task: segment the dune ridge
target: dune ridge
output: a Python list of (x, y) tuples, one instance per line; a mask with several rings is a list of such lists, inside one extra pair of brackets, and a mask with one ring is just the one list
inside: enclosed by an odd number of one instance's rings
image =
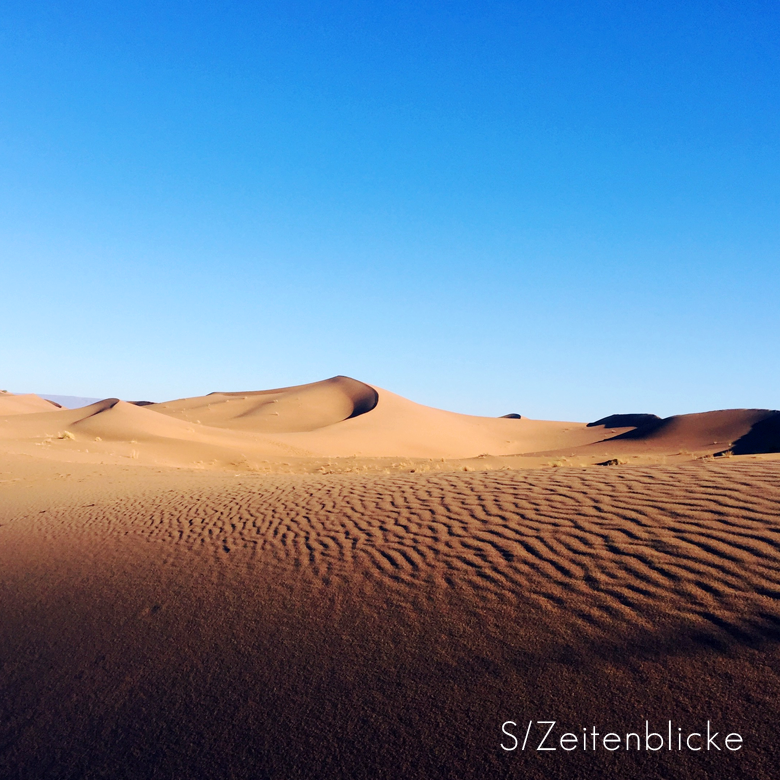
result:
[(242, 392), (216, 392), (209, 395), (150, 405), (153, 410), (188, 421), (196, 420), (210, 426), (268, 433), (312, 431), (370, 412), (377, 406), (378, 392), (371, 386), (345, 376), (337, 376), (323, 381), (297, 386), (262, 391)]
[(649, 422), (616, 437), (619, 440), (640, 440), (646, 443), (656, 443), (666, 445), (688, 445), (698, 448), (721, 444), (730, 445), (745, 435), (758, 423), (774, 414), (772, 410), (744, 409), (733, 409), (674, 416)]
[(305, 459), (356, 459), (364, 464), (381, 458), (438, 461), (478, 460), (479, 469), (579, 465), (625, 460), (638, 463), (662, 462), (666, 458), (709, 457), (725, 453), (739, 456), (779, 452), (778, 412), (770, 410), (725, 410), (658, 419), (655, 415), (612, 415), (592, 423), (544, 421), (520, 417), (476, 417), (423, 406), (383, 389), (341, 375), (330, 379), (299, 386), (252, 392), (225, 392), (161, 403), (132, 402), (109, 398), (79, 409), (61, 409), (35, 396), (0, 395), (0, 442), (28, 455), (95, 462), (117, 462), (128, 457), (141, 463), (207, 469), (256, 469), (293, 468), (288, 459), (294, 457), (300, 470)]

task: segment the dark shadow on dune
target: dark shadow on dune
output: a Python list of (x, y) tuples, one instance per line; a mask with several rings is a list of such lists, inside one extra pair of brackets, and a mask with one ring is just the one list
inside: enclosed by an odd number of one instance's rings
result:
[(354, 418), (371, 411), (376, 407), (379, 399), (379, 394), (374, 388), (347, 377), (343, 376), (336, 377), (363, 385), (365, 389), (361, 393), (356, 395), (353, 411), (347, 419)]
[(613, 414), (593, 422), (587, 424), (587, 427), (593, 427), (601, 425), (608, 428), (629, 427), (639, 428), (649, 424), (657, 424), (663, 419), (654, 414), (640, 413), (634, 414)]
[(595, 427), (601, 425), (607, 428), (634, 427), (638, 429), (654, 425), (657, 427), (663, 420), (655, 414), (638, 413), (636, 414), (615, 414), (608, 416), (587, 424), (587, 427)]
[(501, 419), (522, 419), (522, 415), (515, 413), (508, 413), (510, 414), (503, 415), (502, 414)]
[(83, 419), (100, 413), (108, 410), (120, 403), (120, 399), (111, 397), (113, 398), (107, 398), (89, 405), (88, 407), (83, 407), (81, 411), (90, 410), (90, 414), (86, 415)]
[(750, 431), (736, 441), (732, 447), (732, 452), (737, 455), (748, 454), (773, 453), (780, 452), (780, 411), (774, 411), (771, 415), (753, 425)]
[(686, 436), (707, 440), (715, 436), (719, 441), (740, 442), (740, 454), (753, 454), (761, 452), (779, 452), (780, 437), (777, 417), (780, 413), (774, 410), (758, 409), (729, 409), (694, 414), (676, 415), (661, 419), (656, 419), (632, 430), (613, 437), (608, 441), (652, 439), (658, 441), (667, 436), (674, 437)]

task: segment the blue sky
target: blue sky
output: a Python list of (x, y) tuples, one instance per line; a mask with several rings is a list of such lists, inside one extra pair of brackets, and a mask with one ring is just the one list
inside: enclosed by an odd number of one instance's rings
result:
[(9, 390), (161, 400), (219, 390), (263, 389), (348, 374), (433, 406), (471, 413), (588, 420), (614, 412), (680, 413), (727, 407), (780, 407), (780, 6), (773, 2), (533, 3), (424, 2), (11, 2), (0, 17), (0, 383)]

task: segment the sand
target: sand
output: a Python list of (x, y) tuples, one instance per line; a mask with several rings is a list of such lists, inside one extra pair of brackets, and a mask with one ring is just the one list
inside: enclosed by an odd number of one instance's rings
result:
[(477, 463), (458, 463), (461, 468), (591, 465), (611, 459), (628, 459), (635, 463), (663, 463), (726, 454), (736, 445), (741, 454), (780, 451), (779, 412), (768, 410), (729, 410), (673, 417), (640, 427), (469, 416), (422, 406), (390, 392), (347, 377), (335, 378), (298, 387), (247, 393), (219, 393), (163, 403), (139, 405), (111, 398), (77, 409), (62, 409), (36, 396), (0, 396), (0, 452), (59, 461), (119, 465), (130, 459), (145, 465), (264, 472), (306, 472), (314, 470), (392, 470), (400, 467), (433, 470), (442, 469), (436, 462), (481, 460)]
[[(780, 458), (771, 452), (715, 457), (774, 421), (771, 411), (741, 410), (680, 418), (650, 431), (527, 420), (477, 418), (429, 409), (354, 380), (338, 378), (302, 388), (191, 399), (148, 407), (111, 399), (81, 410), (23, 411), (33, 402), (9, 403), (0, 426), (0, 776), (14, 778), (775, 778), (780, 704)], [(502, 751), (502, 722), (555, 719), (568, 729), (635, 730), (646, 720), (698, 732), (707, 721), (744, 737), (744, 750), (716, 752)], [(626, 464), (595, 466), (605, 452)]]
[(23, 414), (33, 414), (52, 411), (60, 407), (58, 404), (46, 400), (34, 394), (13, 394), (6, 392), (0, 392), (0, 417)]

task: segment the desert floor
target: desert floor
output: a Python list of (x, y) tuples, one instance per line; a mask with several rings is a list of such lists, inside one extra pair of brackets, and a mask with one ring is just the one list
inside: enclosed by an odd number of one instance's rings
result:
[[(0, 458), (0, 776), (14, 778), (774, 778), (780, 761), (780, 461), (776, 456), (738, 457), (664, 465), (396, 473), (268, 474), (58, 461), (7, 454)], [(556, 720), (570, 730), (638, 731), (645, 721), (699, 732), (706, 723), (744, 736), (740, 752), (507, 752), (501, 749), (503, 721)]]

